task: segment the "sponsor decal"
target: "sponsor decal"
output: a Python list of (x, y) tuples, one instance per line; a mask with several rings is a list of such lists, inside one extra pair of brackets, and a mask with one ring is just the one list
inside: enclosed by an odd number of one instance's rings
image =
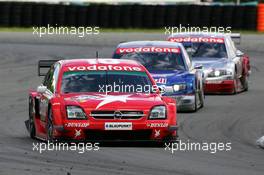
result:
[(75, 97), (72, 97), (69, 99), (74, 100), (75, 100), (79, 102), (85, 102), (89, 100), (100, 100), (101, 102), (97, 105), (95, 109), (97, 109), (105, 105), (111, 103), (120, 101), (118, 102), (121, 102), (126, 103), (128, 99), (129, 100), (133, 100), (133, 98), (130, 98), (131, 94), (129, 95), (114, 95), (102, 94), (98, 94), (98, 96), (87, 95), (83, 95)]
[(221, 84), (222, 82), (222, 80), (206, 80), (206, 84)]
[(156, 83), (162, 84), (166, 84), (167, 83), (167, 79), (165, 78), (157, 78), (159, 79), (154, 79)]
[(88, 66), (71, 66), (67, 67), (68, 69), (68, 71), (107, 71), (105, 70), (110, 71), (142, 71), (142, 69), (140, 67), (136, 66), (129, 66), (107, 65), (92, 65)]
[(132, 123), (130, 122), (106, 122), (105, 125), (105, 130), (132, 130)]
[(220, 38), (206, 37), (173, 37), (168, 39), (170, 40), (168, 41), (177, 42), (198, 42), (213, 43), (224, 43), (224, 38)]
[(89, 124), (89, 123), (65, 123), (65, 127), (76, 127), (85, 128), (90, 125)]
[(131, 53), (136, 52), (143, 52), (141, 53), (147, 52), (145, 53), (150, 52), (158, 52), (175, 53), (180, 53), (180, 48), (175, 48), (159, 47), (136, 47), (134, 48), (118, 48), (116, 51), (117, 54)]
[(79, 130), (75, 129), (75, 138), (76, 138), (80, 136), (81, 136), (81, 130)]
[(155, 132), (154, 136), (157, 137), (161, 136), (160, 135), (160, 130), (154, 130)]
[(168, 123), (149, 123), (151, 124), (147, 124), (147, 126), (152, 128), (161, 127), (168, 127)]

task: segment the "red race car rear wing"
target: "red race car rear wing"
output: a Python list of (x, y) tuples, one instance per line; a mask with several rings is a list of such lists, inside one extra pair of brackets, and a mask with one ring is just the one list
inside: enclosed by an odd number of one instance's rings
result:
[(38, 76), (45, 76), (52, 65), (58, 61), (60, 60), (39, 60), (38, 65)]

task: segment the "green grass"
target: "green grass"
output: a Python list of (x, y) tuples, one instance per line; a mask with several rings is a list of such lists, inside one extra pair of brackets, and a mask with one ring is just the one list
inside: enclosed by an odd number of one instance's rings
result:
[[(133, 33), (137, 32), (142, 33), (162, 33), (162, 35), (165, 31), (165, 29), (164, 28), (154, 29), (150, 29), (132, 28), (125, 29), (119, 28), (115, 29), (111, 28), (100, 28), (100, 33)], [(34, 31), (32, 27), (26, 27), (28, 28), (20, 27), (0, 27), (0, 32), (32, 32)], [(264, 34), (264, 32), (259, 32), (251, 30), (234, 30), (233, 33), (251, 34)]]

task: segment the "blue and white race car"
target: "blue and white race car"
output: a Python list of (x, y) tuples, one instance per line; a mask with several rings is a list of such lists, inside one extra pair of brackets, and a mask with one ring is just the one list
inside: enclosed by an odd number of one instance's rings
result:
[(176, 99), (177, 103), (177, 111), (196, 111), (204, 106), (203, 75), (200, 67), (193, 67), (188, 55), (182, 44), (165, 41), (133, 41), (119, 44), (116, 49), (113, 55), (113, 58), (118, 59), (129, 59), (138, 61), (147, 68), (155, 80), (157, 84), (162, 91), (164, 96), (169, 96)]

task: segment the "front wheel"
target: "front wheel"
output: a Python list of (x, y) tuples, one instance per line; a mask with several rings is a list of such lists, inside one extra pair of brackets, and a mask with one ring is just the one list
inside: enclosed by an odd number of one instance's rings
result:
[(50, 107), (48, 114), (47, 122), (46, 126), (47, 136), (47, 141), (52, 142), (54, 141), (54, 137), (53, 135), (54, 129), (52, 119), (52, 111)]
[(29, 98), (29, 131), (30, 137), (34, 139), (36, 135), (36, 132), (34, 120), (33, 105), (32, 107), (33, 103), (32, 98)]
[(242, 80), (242, 83), (244, 91), (248, 91), (248, 75), (244, 75), (242, 78), (241, 82)]

